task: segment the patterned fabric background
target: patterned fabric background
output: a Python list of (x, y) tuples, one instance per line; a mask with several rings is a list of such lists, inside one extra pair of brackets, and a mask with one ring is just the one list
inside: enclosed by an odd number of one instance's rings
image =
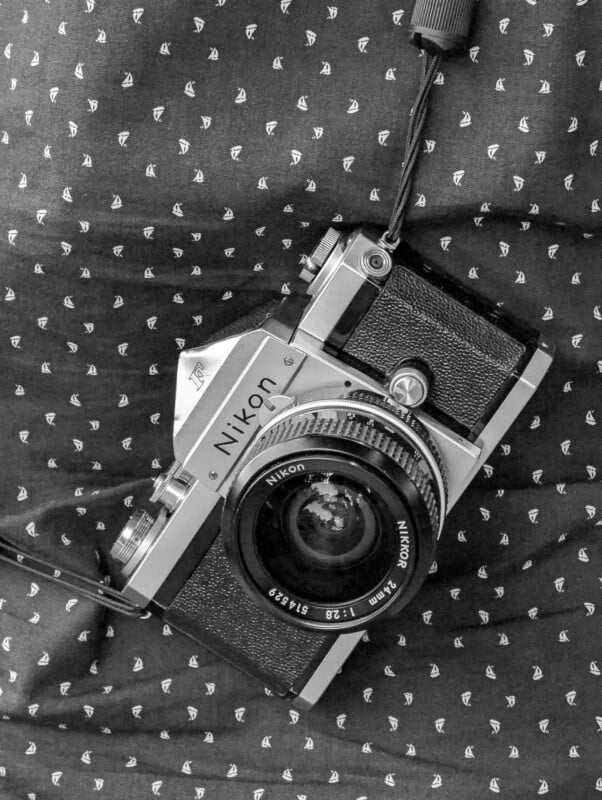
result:
[[(0, 797), (10, 800), (83, 797), (378, 800), (382, 798), (602, 798), (602, 714), (600, 624), (602, 294), (599, 269), (602, 184), (599, 162), (602, 4), (597, 0), (480, 0), (469, 55), (444, 64), (436, 81), (408, 216), (407, 239), (434, 263), (529, 320), (557, 345), (556, 361), (543, 386), (449, 518), (429, 581), (404, 613), (370, 632), (314, 711), (299, 713), (154, 617), (133, 622), (4, 564), (0, 569)], [(294, 290), (300, 262), (329, 224), (386, 223), (394, 196), (410, 109), (420, 74), (420, 54), (406, 41), (411, 1), (315, 0), (109, 2), (105, 0), (4, 0), (0, 8), (0, 208), (2, 399), (1, 533), (24, 548), (100, 578), (109, 548), (132, 508), (149, 497), (152, 478), (172, 462), (171, 431), (177, 355), (263, 302)]]

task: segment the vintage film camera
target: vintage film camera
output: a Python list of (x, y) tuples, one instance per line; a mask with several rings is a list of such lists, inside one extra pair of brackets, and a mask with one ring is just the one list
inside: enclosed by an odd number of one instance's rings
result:
[(178, 365), (174, 433), (175, 463), (157, 480), (151, 500), (160, 504), (156, 517), (142, 510), (133, 514), (110, 552), (122, 569), (124, 597), (158, 614), (170, 624), (301, 707), (309, 708), (318, 700), (358, 642), (365, 627), (380, 616), (396, 613), (413, 597), (427, 575), (444, 519), (538, 386), (553, 359), (550, 348), (533, 329), (426, 265), (403, 243), (392, 256), (377, 232), (364, 227), (344, 236), (331, 227), (313, 251), (300, 275), (308, 282), (307, 295), (288, 298), (258, 327), (182, 353)]

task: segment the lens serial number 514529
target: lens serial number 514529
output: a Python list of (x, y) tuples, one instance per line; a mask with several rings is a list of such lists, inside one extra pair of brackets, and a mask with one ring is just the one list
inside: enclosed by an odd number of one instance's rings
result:
[(300, 603), (296, 600), (290, 598), (278, 589), (273, 587), (269, 590), (268, 595), (272, 600), (285, 608), (289, 611), (293, 611), (301, 615), (307, 615), (308, 611), (308, 606)]

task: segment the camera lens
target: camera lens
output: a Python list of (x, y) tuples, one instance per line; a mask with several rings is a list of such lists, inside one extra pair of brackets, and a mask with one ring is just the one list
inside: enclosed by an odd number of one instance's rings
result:
[(379, 396), (364, 392), (332, 400), (308, 401), (281, 412), (259, 436), (233, 482), (225, 502), (222, 523), (223, 539), (234, 571), (248, 592), (259, 602), (269, 606), (273, 612), (302, 627), (336, 630), (359, 628), (386, 611), (398, 610), (412, 598), (427, 574), (445, 506), (445, 483), (438, 455), (423, 426), (405, 410), (398, 409)]

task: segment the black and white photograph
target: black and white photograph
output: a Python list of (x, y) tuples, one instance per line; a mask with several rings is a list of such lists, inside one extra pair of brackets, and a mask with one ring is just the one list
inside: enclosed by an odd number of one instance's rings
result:
[(593, 0), (151, 0), (2, 0), (0, 12), (0, 800), (539, 800), (602, 800), (602, 146), (602, 1)]

